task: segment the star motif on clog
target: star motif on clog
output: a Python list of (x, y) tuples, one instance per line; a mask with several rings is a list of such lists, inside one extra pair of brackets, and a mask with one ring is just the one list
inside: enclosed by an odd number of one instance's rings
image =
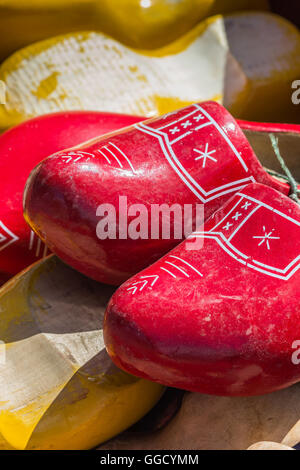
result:
[(248, 202), (244, 202), (246, 203), (241, 207), (246, 210), (249, 208), (247, 207), (249, 207), (253, 204), (251, 203), (247, 201)]
[(171, 129), (170, 128), (170, 133), (173, 135), (176, 133), (180, 132), (180, 130), (177, 126), (175, 127)]
[(213, 161), (216, 162), (218, 160), (211, 156), (212, 155), (217, 152), (214, 150), (208, 151), (209, 147), (209, 145), (210, 144), (206, 143), (205, 150), (204, 152), (200, 150), (196, 149), (193, 149), (193, 151), (201, 155), (197, 157), (196, 156), (195, 161), (203, 159), (203, 163), (202, 167), (204, 168), (206, 167), (206, 163), (208, 159)]
[(227, 224), (222, 228), (227, 231), (234, 225), (230, 223), (228, 221)]
[(203, 120), (206, 118), (201, 114), (198, 115), (193, 117), (193, 119), (197, 122), (201, 121), (199, 120)]
[(185, 129), (189, 127), (192, 126), (192, 123), (188, 120), (184, 122), (180, 125)]
[(259, 243), (258, 245), (259, 247), (265, 244), (266, 244), (267, 249), (270, 250), (270, 240), (278, 240), (281, 238), (272, 236), (275, 229), (274, 229), (269, 232), (268, 233), (265, 226), (263, 226), (264, 235), (260, 236), (253, 236), (253, 239), (257, 239), (261, 241)]
[(238, 221), (241, 216), (242, 218), (242, 214), (238, 212), (236, 212), (236, 214), (231, 218), (234, 219), (236, 221)]

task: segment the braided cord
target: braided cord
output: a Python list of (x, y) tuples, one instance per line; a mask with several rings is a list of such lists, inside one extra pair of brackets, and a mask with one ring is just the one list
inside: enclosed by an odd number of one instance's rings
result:
[(274, 176), (278, 176), (282, 178), (289, 183), (290, 187), (290, 192), (289, 197), (297, 203), (300, 204), (300, 201), (298, 195), (298, 184), (286, 164), (282, 156), (281, 155), (279, 148), (279, 144), (278, 137), (277, 137), (273, 134), (269, 134), (272, 146), (275, 154), (278, 160), (280, 165), (286, 176), (281, 175), (274, 171), (270, 170), (269, 173), (270, 174)]

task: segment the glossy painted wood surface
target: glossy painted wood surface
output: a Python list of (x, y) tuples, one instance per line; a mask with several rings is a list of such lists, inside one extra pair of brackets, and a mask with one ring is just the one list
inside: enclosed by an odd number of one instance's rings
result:
[(59, 36), (49, 36), (43, 41), (35, 42), (11, 55), (0, 66), (0, 78), (6, 85), (6, 102), (0, 109), (0, 129), (5, 129), (32, 117), (56, 111), (83, 110), (117, 112), (154, 117), (195, 102), (213, 100), (222, 103), (237, 118), (259, 121), (265, 120), (273, 122), (299, 122), (298, 108), (293, 103), (291, 86), (300, 76), (300, 32), (292, 23), (279, 16), (258, 11), (213, 16), (199, 23), (182, 36), (163, 47), (152, 50), (134, 50), (94, 29), (82, 29)]
[(2, 33), (6, 40), (0, 47), (0, 59), (22, 47), (45, 38), (73, 31), (83, 31), (91, 29), (103, 32), (132, 47), (140, 49), (153, 49), (169, 43), (187, 32), (204, 18), (216, 14), (245, 9), (266, 9), (267, 0), (175, 0), (171, 2), (167, 0), (103, 0), (6, 0), (1, 0), (0, 9), (0, 24)]
[(130, 279), (119, 288), (110, 301), (105, 318), (104, 336), (108, 351), (115, 363), (135, 375), (187, 390), (215, 395), (236, 396), (263, 395), (289, 386), (300, 381), (299, 353), (300, 325), (299, 297), (300, 293), (299, 269), (300, 245), (300, 212), (299, 205), (270, 187), (257, 184), (251, 184), (236, 194), (206, 222), (203, 230), (194, 233), (184, 242), (154, 264)]
[(0, 192), (1, 196), (0, 217), (0, 283), (17, 273), (50, 252), (34, 234), (24, 220), (22, 202), (23, 192), (27, 178), (34, 167), (45, 158), (57, 151), (72, 147), (97, 136), (105, 134), (138, 122), (140, 118), (107, 113), (89, 112), (76, 111), (51, 114), (30, 120), (8, 131), (0, 136), (0, 163), (1, 187)]
[[(271, 186), (287, 194), (290, 187), (269, 176), (259, 162), (241, 129), (231, 115), (222, 106), (212, 102), (191, 106), (84, 144), (73, 150), (57, 153), (40, 164), (29, 177), (24, 198), (24, 208), (26, 220), (52, 251), (77, 270), (101, 282), (117, 285), (155, 261), (179, 243), (184, 237), (184, 229), (181, 238), (174, 235), (174, 227), (179, 221), (170, 220), (170, 237), (164, 237), (161, 232), (156, 238), (151, 235), (153, 226), (159, 222), (159, 214), (152, 216), (152, 207), (167, 204), (171, 209), (176, 203), (183, 211), (184, 205), (191, 205), (193, 222), (196, 217), (196, 204), (204, 205), (204, 216), (207, 220), (232, 194), (251, 182), (257, 181)], [(135, 218), (129, 211), (127, 226), (123, 235), (119, 218), (127, 215), (127, 208), (137, 208), (136, 204), (142, 204), (147, 218), (146, 223), (147, 233), (137, 239), (129, 236), (130, 224)], [(98, 225), (104, 217), (99, 208), (110, 204), (116, 215), (115, 234), (99, 236)]]

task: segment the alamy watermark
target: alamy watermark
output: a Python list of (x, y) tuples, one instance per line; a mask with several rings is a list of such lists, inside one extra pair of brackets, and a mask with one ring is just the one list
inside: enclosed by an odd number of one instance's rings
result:
[(292, 346), (292, 349), (296, 351), (292, 354), (292, 363), (295, 365), (300, 365), (300, 340), (298, 340), (294, 342)]
[[(128, 201), (127, 196), (119, 196), (118, 205), (117, 210), (115, 205), (107, 203), (99, 205), (96, 212), (96, 216), (100, 218), (96, 228), (97, 237), (101, 240), (109, 239), (114, 240), (118, 239), (123, 240), (129, 239), (134, 240), (183, 240), (196, 231), (203, 231), (204, 215), (204, 204), (175, 204), (171, 205), (165, 204), (151, 204), (147, 206), (144, 204), (136, 204), (128, 205)], [(193, 250), (202, 248), (204, 240), (198, 239), (188, 243), (187, 249)]]
[(292, 94), (292, 103), (295, 105), (299, 105), (300, 103), (300, 80), (295, 80), (292, 84), (292, 89), (295, 90)]

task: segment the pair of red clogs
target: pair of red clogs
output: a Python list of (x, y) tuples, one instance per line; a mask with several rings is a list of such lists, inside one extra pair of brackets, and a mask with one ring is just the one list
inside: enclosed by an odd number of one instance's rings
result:
[[(298, 277), (300, 209), (289, 197), (289, 185), (270, 176), (260, 164), (240, 127), (224, 109), (215, 103), (205, 103), (188, 107), (160, 118), (138, 123), (133, 126), (53, 155), (38, 165), (29, 178), (24, 199), (26, 219), (51, 250), (76, 269), (102, 282), (118, 284), (152, 263), (149, 267), (123, 284), (112, 298), (108, 307), (105, 324), (106, 345), (113, 360), (122, 368), (138, 376), (185, 389), (221, 395), (246, 395), (266, 393), (285, 387), (300, 380), (298, 353), (300, 346), (300, 318)], [(145, 220), (142, 216), (156, 208), (154, 223), (162, 222), (162, 212), (156, 211), (162, 204), (168, 209), (191, 207), (190, 217), (195, 222), (198, 206), (204, 206), (204, 226), (197, 224), (197, 230), (181, 244), (175, 232), (183, 228), (183, 221), (168, 215), (170, 236), (163, 237), (159, 230), (153, 237), (153, 218)], [(298, 129), (289, 128), (286, 133), (294, 143)]]

